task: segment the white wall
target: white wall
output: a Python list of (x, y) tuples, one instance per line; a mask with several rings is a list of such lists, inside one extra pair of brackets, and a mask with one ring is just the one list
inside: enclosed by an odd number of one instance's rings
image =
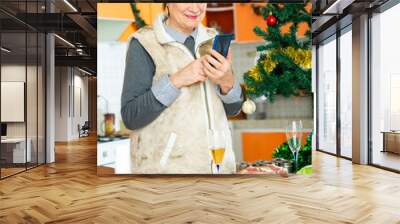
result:
[(255, 65), (259, 56), (256, 51), (256, 47), (264, 44), (264, 42), (258, 42), (242, 43), (232, 42), (231, 47), (233, 52), (232, 63), (232, 67), (236, 80), (242, 83), (244, 82), (243, 77), (244, 73), (245, 73)]
[[(26, 70), (25, 64), (23, 65), (14, 64), (10, 64), (8, 65), (2, 65), (1, 68), (1, 81), (11, 81), (26, 82), (25, 78)], [(7, 136), (10, 137), (25, 137), (25, 123), (23, 122), (13, 122), (11, 123), (7, 123)], [(28, 71), (32, 69), (32, 67), (28, 67)], [(1, 110), (7, 110), (7, 108), (1, 108)]]
[[(75, 68), (69, 67), (56, 67), (55, 96), (55, 124), (56, 128), (55, 137), (55, 141), (68, 141), (79, 138), (78, 128), (78, 124), (83, 125), (85, 121), (88, 121), (88, 77), (84, 76), (84, 74)], [(82, 112), (80, 114), (79, 106), (81, 105)]]
[[(73, 110), (75, 110), (72, 115), (71, 126), (72, 128), (70, 133), (73, 139), (74, 138), (79, 138), (78, 128), (77, 128), (79, 123), (81, 126), (86, 122), (84, 121), (88, 121), (88, 77), (86, 76), (82, 76), (80, 75), (84, 73), (79, 73), (79, 75), (76, 75), (76, 71), (75, 69), (74, 82), (75, 89), (73, 93), (75, 95), (71, 97), (74, 99), (74, 105), (75, 103)], [(78, 91), (80, 90), (80, 93)], [(81, 101), (80, 103), (78, 102)]]
[[(26, 82), (25, 78), (26, 72), (26, 68), (29, 75), (33, 73), (36, 74), (36, 67), (30, 66), (25, 67), (25, 65), (11, 64), (6, 65), (1, 65), (1, 81), (11, 81)], [(9, 122), (7, 126), (7, 137), (25, 137), (25, 122)], [(34, 97), (36, 100), (36, 88), (34, 89), (29, 88), (28, 90), (34, 90), (34, 92), (28, 91), (27, 95), (28, 99), (27, 98), (27, 103), (33, 102), (32, 98)], [(36, 124), (36, 113), (28, 113), (27, 116), (28, 122), (35, 121)], [(31, 79), (29, 80), (31, 85), (36, 85), (36, 80), (33, 84)], [(7, 108), (1, 108), (1, 110), (7, 110)], [(27, 126), (28, 128), (32, 127), (32, 124)], [(28, 129), (28, 138), (30, 133)], [(36, 102), (35, 105), (31, 105), (36, 107)], [(36, 127), (35, 128), (36, 131)]]
[[(13, 81), (24, 82), (26, 85), (26, 106), (21, 109), (26, 111), (27, 119), (23, 122), (7, 122), (7, 137), (12, 138), (24, 138), (25, 134), (29, 140), (31, 149), (32, 161), (35, 162), (37, 157), (40, 163), (44, 163), (44, 153), (45, 141), (44, 136), (45, 132), (44, 104), (45, 93), (44, 86), (44, 75), (40, 66), (38, 67), (29, 65), (25, 67), (25, 64), (3, 64), (1, 67), (1, 81)], [(10, 110), (10, 108), (1, 108), (1, 110)], [(2, 95), (2, 98), (7, 96)], [(27, 81), (25, 80), (27, 76)], [(38, 154), (38, 158), (36, 152)]]
[(120, 130), (121, 117), (120, 113), (121, 101), (121, 96), (124, 78), (125, 62), (127, 47), (127, 43), (123, 43), (115, 41), (110, 41), (106, 42), (98, 42), (97, 48), (98, 56), (97, 66), (98, 72), (97, 92), (98, 96), (97, 103), (97, 117), (98, 121), (97, 125), (98, 131), (101, 135), (101, 125), (104, 113), (114, 113), (116, 116), (116, 130)]
[[(46, 132), (46, 163), (55, 162), (55, 129), (56, 131), (55, 122), (55, 91), (56, 93), (55, 82), (55, 39), (54, 34), (50, 33), (46, 35), (46, 75), (45, 79), (46, 87), (46, 109), (45, 107), (46, 115), (46, 128), (45, 126)], [(54, 11), (53, 5), (47, 0), (46, 5), (49, 9), (49, 11)]]
[(67, 67), (56, 67), (55, 70), (55, 141), (68, 141), (68, 121), (67, 117), (69, 116), (68, 111), (69, 105), (68, 107), (68, 102), (69, 98), (68, 93), (69, 82), (68, 69)]

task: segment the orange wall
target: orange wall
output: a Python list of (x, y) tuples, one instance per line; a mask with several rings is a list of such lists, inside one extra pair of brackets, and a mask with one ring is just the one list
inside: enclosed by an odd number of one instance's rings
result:
[[(234, 5), (235, 15), (234, 13), (235, 19), (235, 33), (237, 41), (259, 41), (264, 40), (253, 32), (254, 27), (257, 26), (265, 30), (267, 26), (266, 23), (261, 15), (256, 15), (254, 12), (250, 3), (235, 3)], [(310, 28), (307, 23), (299, 23), (298, 26), (298, 37), (302, 37)], [(292, 24), (282, 24), (281, 31), (283, 33), (288, 33)], [(258, 5), (265, 5), (265, 3), (258, 3)]]
[(235, 13), (234, 12), (235, 20), (235, 36), (237, 41), (259, 41), (263, 40), (262, 38), (258, 36), (253, 32), (253, 28), (256, 26), (263, 28), (267, 27), (266, 26), (266, 22), (264, 21), (262, 16), (259, 16), (255, 14), (252, 8), (250, 3), (234, 3), (234, 7)]
[[(264, 29), (266, 28), (266, 22), (264, 21), (262, 16), (259, 16), (254, 13), (250, 3), (234, 3), (234, 25), (236, 41), (262, 41), (262, 38), (256, 35), (253, 31), (254, 27), (258, 26)], [(98, 16), (102, 18), (119, 19), (125, 19), (132, 20), (134, 19), (130, 4), (128, 3), (98, 3)], [(137, 3), (137, 8), (140, 10), (141, 16), (147, 24), (152, 24), (155, 16), (162, 12), (162, 3)], [(136, 30), (135, 26), (131, 23), (121, 35), (119, 39), (121, 41), (126, 41), (129, 36)], [(299, 36), (304, 36), (305, 31), (309, 29), (308, 24), (299, 24)], [(290, 27), (290, 23), (282, 26), (281, 31), (284, 33), (288, 31)], [(206, 25), (206, 18), (202, 23)], [(266, 3), (257, 3), (263, 5)]]
[[(133, 20), (134, 16), (132, 12), (130, 3), (98, 3), (97, 5), (98, 13), (98, 17), (104, 18), (117, 19), (126, 19)], [(142, 18), (146, 23), (150, 24), (153, 22), (153, 18), (161, 12), (162, 12), (162, 3), (137, 3), (136, 6), (140, 10), (140, 14)]]
[(123, 19), (132, 20), (134, 19), (130, 4), (128, 3), (98, 3), (97, 6), (97, 13), (98, 17), (102, 18), (119, 19)]
[(153, 23), (153, 19), (162, 12), (163, 12), (162, 7), (162, 3), (136, 3), (137, 7), (140, 11), (140, 14), (142, 18), (147, 24), (151, 24)]
[[(257, 160), (272, 160), (272, 155), (276, 148), (283, 143), (287, 141), (286, 138), (286, 134), (283, 132), (242, 132), (242, 140), (243, 160), (247, 162), (253, 162)], [(303, 138), (302, 143), (304, 146), (307, 137), (310, 133), (303, 133)]]
[[(137, 3), (136, 5), (140, 13), (141, 18), (147, 23), (145, 24), (152, 24), (155, 17), (163, 11), (162, 8), (162, 3)], [(136, 27), (133, 22), (124, 30), (119, 39), (119, 41), (123, 41), (122, 42), (126, 41), (130, 37), (132, 33), (136, 31)]]

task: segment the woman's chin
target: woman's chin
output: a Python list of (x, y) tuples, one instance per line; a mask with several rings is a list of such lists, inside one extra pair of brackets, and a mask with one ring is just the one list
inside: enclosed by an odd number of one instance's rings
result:
[(195, 29), (197, 27), (198, 23), (197, 21), (190, 21), (186, 23), (185, 24), (186, 29)]
[(196, 24), (192, 24), (188, 26), (187, 27), (188, 30), (194, 30), (196, 28), (198, 23), (194, 23)]

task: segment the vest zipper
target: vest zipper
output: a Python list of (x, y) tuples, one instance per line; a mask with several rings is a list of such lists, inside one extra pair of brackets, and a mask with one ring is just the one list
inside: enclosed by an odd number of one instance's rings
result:
[(204, 81), (203, 86), (205, 94), (205, 101), (207, 113), (208, 117), (207, 115), (208, 125), (208, 129), (211, 129), (211, 119), (210, 121), (211, 117), (208, 103), (207, 92), (206, 84)]
[[(207, 93), (206, 82), (203, 82), (202, 84), (204, 92), (205, 98), (205, 104), (207, 113), (207, 117), (208, 129), (211, 129), (211, 116), (209, 107), (208, 102)], [(196, 49), (194, 49), (194, 54), (192, 55), (192, 54), (185, 46), (184, 49), (186, 50), (191, 54), (195, 60), (197, 59), (196, 52), (197, 54), (197, 49), (198, 49), (208, 41), (206, 41), (198, 45)]]
[[(205, 100), (205, 104), (207, 113), (208, 129), (209, 131), (211, 128), (211, 116), (209, 107), (208, 102), (207, 92), (206, 81), (202, 83), (202, 86), (204, 90)], [(196, 54), (197, 52), (197, 48), (198, 50), (203, 43), (198, 45), (194, 52), (194, 57), (196, 61), (197, 57)]]

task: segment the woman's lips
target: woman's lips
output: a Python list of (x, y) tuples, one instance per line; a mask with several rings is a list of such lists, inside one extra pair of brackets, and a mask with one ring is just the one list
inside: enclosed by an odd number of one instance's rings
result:
[(199, 17), (197, 16), (187, 15), (185, 16), (192, 20), (195, 20)]

